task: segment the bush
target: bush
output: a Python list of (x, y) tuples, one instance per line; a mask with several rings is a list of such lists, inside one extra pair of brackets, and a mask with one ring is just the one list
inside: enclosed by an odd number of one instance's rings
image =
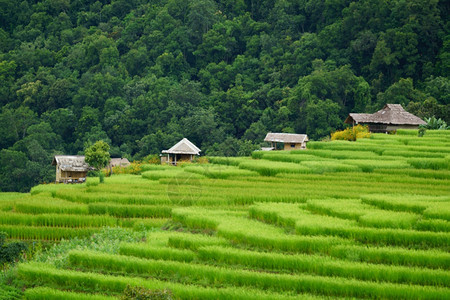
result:
[(433, 116), (434, 117), (426, 118), (425, 117), (425, 121), (428, 123), (425, 125), (421, 125), (420, 129), (421, 128), (436, 130), (445, 130), (449, 129), (449, 127), (445, 121), (440, 118), (438, 119)]
[(358, 125), (351, 128), (348, 128), (342, 131), (337, 131), (331, 134), (331, 140), (340, 140), (355, 141), (360, 138), (370, 138), (370, 133), (368, 127), (369, 126)]
[(2, 265), (6, 263), (12, 263), (20, 257), (20, 255), (28, 249), (28, 245), (24, 242), (13, 242), (6, 244), (5, 243), (7, 234), (3, 232), (0, 232), (0, 265)]
[(142, 159), (142, 163), (147, 164), (157, 164), (155, 165), (161, 164), (161, 162), (160, 158), (158, 154), (151, 154), (149, 155), (148, 155)]
[(122, 296), (121, 299), (126, 300), (132, 299), (141, 300), (168, 300), (175, 299), (172, 292), (171, 291), (166, 289), (162, 290), (157, 290), (159, 289), (153, 290), (142, 287), (130, 286), (128, 285), (124, 291)]
[(114, 167), (113, 168), (113, 174), (135, 174), (133, 175), (141, 174), (143, 165), (141, 162), (137, 161), (138, 162), (131, 162), (129, 166), (125, 167), (118, 166)]
[(99, 181), (100, 183), (104, 183), (104, 180), (105, 176), (103, 172), (99, 172)]

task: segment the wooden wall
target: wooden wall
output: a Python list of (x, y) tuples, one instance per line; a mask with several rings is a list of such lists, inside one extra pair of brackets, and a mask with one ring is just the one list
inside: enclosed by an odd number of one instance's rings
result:
[[(306, 149), (306, 143), (284, 143), (284, 150), (288, 151), (291, 150), (297, 150)], [(304, 145), (303, 149), (302, 146), (302, 145)]]

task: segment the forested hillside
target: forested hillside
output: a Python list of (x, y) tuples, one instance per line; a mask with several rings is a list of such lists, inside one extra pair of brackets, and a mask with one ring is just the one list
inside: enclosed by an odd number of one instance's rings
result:
[(112, 146), (111, 156), (125, 156), (137, 159), (169, 147), (183, 137), (187, 137), (207, 154), (233, 155), (246, 154), (261, 142), (267, 131), (307, 133), (313, 139), (318, 139), (343, 126), (343, 120), (349, 112), (373, 112), (387, 103), (399, 103), (420, 117), (439, 117), (449, 122), (450, 84), (450, 35), (448, 2), (435, 0), (181, 0), (27, 0), (0, 0), (0, 191), (24, 191), (36, 183), (54, 180), (54, 168), (49, 164), (54, 153), (77, 154), (94, 141), (103, 139)]

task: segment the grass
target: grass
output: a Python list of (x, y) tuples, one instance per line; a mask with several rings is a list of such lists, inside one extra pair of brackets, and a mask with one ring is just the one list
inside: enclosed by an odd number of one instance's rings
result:
[(171, 277), (176, 276), (177, 280), (187, 282), (194, 282), (202, 280), (204, 285), (217, 285), (230, 284), (235, 286), (257, 288), (263, 290), (272, 290), (279, 292), (292, 290), (298, 292), (315, 293), (326, 296), (334, 296), (339, 295), (351, 297), (366, 297), (370, 295), (378, 297), (394, 297), (406, 299), (411, 299), (424, 297), (429, 298), (444, 299), (448, 294), (445, 289), (431, 287), (409, 286), (380, 283), (373, 283), (365, 281), (350, 280), (342, 278), (333, 278), (318, 276), (311, 276), (303, 274), (302, 276), (278, 274), (268, 274), (243, 270), (231, 270), (223, 268), (190, 264), (181, 262), (148, 260), (124, 256), (82, 251), (70, 251), (69, 260), (72, 266), (90, 270), (108, 270), (122, 273), (141, 274), (151, 274), (156, 277)]
[(211, 165), (208, 164), (204, 165), (197, 165), (199, 166), (192, 165), (188, 165), (184, 167), (184, 171), (191, 173), (198, 174), (214, 179), (227, 179), (231, 177), (239, 177), (256, 176), (259, 174), (250, 170), (240, 169), (236, 166), (220, 165)]
[(308, 142), (308, 150), (266, 152), (258, 151), (245, 158), (209, 157), (209, 163), (172, 166), (144, 165), (142, 175), (115, 175), (105, 178), (105, 183), (99, 185), (96, 179), (77, 185), (50, 184), (34, 187), (30, 194), (0, 193), (0, 231), (6, 232), (11, 240), (25, 240), (39, 250), (39, 241), (50, 245), (35, 255), (31, 262), (21, 262), (0, 276), (0, 292), (17, 298), (34, 299), (119, 299), (127, 286), (156, 290), (169, 289), (177, 299), (320, 299), (328, 298), (445, 299), (450, 298), (450, 179), (449, 160), (450, 133), (428, 131), (423, 138), (417, 137), (417, 132), (400, 130), (397, 135), (374, 134), (372, 138), (355, 141)]
[(293, 163), (285, 162), (277, 162), (257, 160), (250, 161), (246, 161), (239, 164), (239, 168), (245, 169), (258, 172), (261, 176), (274, 176), (280, 173), (298, 173), (303, 174), (308, 173), (312, 173), (311, 169), (306, 166), (301, 165)]
[(28, 289), (25, 293), (25, 299), (30, 300), (55, 300), (59, 299), (76, 300), (113, 300), (119, 298), (106, 296), (90, 294), (69, 292), (59, 290), (45, 287), (39, 287), (37, 288)]
[(249, 268), (268, 271), (300, 274), (305, 273), (326, 276), (335, 276), (365, 280), (437, 286), (445, 286), (450, 279), (448, 272), (429, 269), (410, 268), (402, 266), (391, 266), (371, 264), (342, 260), (337, 260), (332, 258), (316, 255), (285, 255), (278, 253), (270, 253), (236, 249), (228, 247), (210, 246), (198, 248), (198, 254), (201, 259), (207, 262), (218, 263), (223, 266), (234, 265)]

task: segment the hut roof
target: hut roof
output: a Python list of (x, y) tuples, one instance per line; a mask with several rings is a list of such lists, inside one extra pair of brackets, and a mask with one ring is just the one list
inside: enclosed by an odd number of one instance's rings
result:
[(52, 165), (59, 165), (62, 171), (83, 172), (90, 171), (88, 170), (92, 169), (85, 161), (85, 156), (65, 155), (58, 155), (53, 157)]
[(301, 143), (309, 141), (307, 136), (306, 134), (302, 134), (282, 133), (268, 133), (265, 138), (264, 141), (271, 142), (292, 143)]
[(129, 166), (130, 164), (129, 160), (126, 158), (111, 158), (110, 162), (110, 166), (112, 167), (119, 166)]
[(162, 153), (169, 154), (187, 154), (200, 155), (201, 150), (197, 147), (191, 142), (188, 139), (184, 138), (183, 139), (179, 141), (179, 142), (169, 149), (167, 150), (163, 150)]
[(408, 112), (399, 104), (386, 104), (382, 109), (373, 114), (366, 114), (350, 113), (345, 122), (346, 123), (377, 123), (382, 124), (405, 125), (418, 125), (427, 124), (423, 120), (416, 116)]

